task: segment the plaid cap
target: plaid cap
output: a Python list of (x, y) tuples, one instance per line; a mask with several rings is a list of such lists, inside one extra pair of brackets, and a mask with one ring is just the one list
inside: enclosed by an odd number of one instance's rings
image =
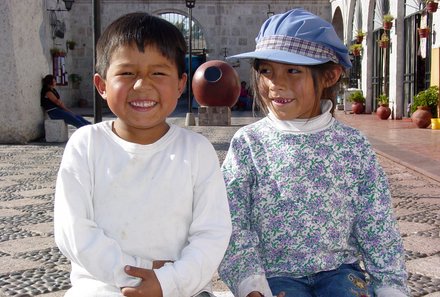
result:
[(347, 47), (340, 40), (331, 24), (319, 17), (303, 9), (294, 9), (284, 13), (273, 16), (264, 22), (256, 39), (256, 47), (255, 51), (240, 54), (228, 57), (227, 59), (237, 58), (260, 59), (284, 63), (302, 65), (314, 65), (326, 63), (330, 61), (341, 64), (344, 68), (350, 68), (351, 64)]

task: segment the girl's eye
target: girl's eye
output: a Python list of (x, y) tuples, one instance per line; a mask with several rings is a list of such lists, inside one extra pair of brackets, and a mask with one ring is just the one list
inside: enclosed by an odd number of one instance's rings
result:
[(266, 74), (270, 73), (270, 70), (266, 68), (260, 68), (258, 71), (259, 74)]
[(133, 75), (133, 73), (131, 72), (122, 72), (118, 75), (126, 76)]
[(294, 69), (290, 68), (292, 69), (288, 69), (288, 73), (295, 74), (295, 73), (299, 73), (300, 71), (298, 69)]
[(161, 72), (154, 72), (153, 75), (163, 76), (166, 75), (165, 73)]

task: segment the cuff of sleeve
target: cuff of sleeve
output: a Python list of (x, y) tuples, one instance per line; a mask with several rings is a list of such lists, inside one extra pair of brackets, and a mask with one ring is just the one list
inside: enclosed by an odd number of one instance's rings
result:
[(238, 297), (245, 297), (253, 291), (257, 291), (261, 293), (264, 297), (272, 297), (273, 295), (271, 291), (268, 283), (267, 280), (264, 275), (251, 275), (240, 283), (238, 287)]
[(376, 289), (375, 292), (377, 296), (378, 297), (408, 297), (408, 295), (398, 289), (390, 287), (381, 287), (383, 288)]
[(172, 270), (173, 268), (171, 264), (167, 263), (162, 267), (158, 269), (154, 269), (154, 271), (159, 282), (162, 290), (162, 293), (163, 297), (168, 297), (177, 296), (179, 295), (173, 278), (173, 274)]

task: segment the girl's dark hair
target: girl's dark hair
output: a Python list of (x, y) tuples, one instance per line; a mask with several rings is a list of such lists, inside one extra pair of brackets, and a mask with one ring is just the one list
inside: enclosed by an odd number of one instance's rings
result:
[[(328, 99), (332, 101), (333, 105), (331, 112), (333, 114), (336, 102), (337, 91), (339, 90), (340, 77), (337, 83), (330, 87), (324, 88), (320, 95), (319, 82), (320, 80), (327, 75), (329, 75), (330, 71), (335, 67), (342, 67), (342, 65), (331, 62), (327, 62), (327, 63), (315, 65), (311, 65), (305, 66), (310, 69), (314, 86), (315, 94), (316, 96), (320, 96), (320, 99)], [(258, 85), (259, 79), (259, 75), (258, 70), (260, 62), (259, 59), (255, 59), (253, 63), (253, 67), (251, 69), (251, 87), (253, 91), (254, 97), (254, 104), (258, 105), (261, 110), (267, 114), (269, 111), (267, 107), (264, 103), (260, 94)], [(319, 102), (315, 102), (315, 108), (318, 103)]]
[(55, 77), (54, 76), (49, 74), (50, 75), (46, 75), (42, 80), (42, 87), (40, 92), (43, 97), (49, 89), (50, 90), (52, 84)]
[(174, 62), (177, 67), (179, 77), (182, 77), (185, 70), (185, 65), (186, 43), (184, 37), (177, 27), (164, 19), (141, 12), (137, 12), (124, 15), (116, 20), (108, 26), (100, 37), (97, 43), (96, 56), (96, 72), (105, 79), (112, 55), (116, 49), (122, 46), (135, 45), (143, 53), (146, 46), (155, 46), (165, 57)]

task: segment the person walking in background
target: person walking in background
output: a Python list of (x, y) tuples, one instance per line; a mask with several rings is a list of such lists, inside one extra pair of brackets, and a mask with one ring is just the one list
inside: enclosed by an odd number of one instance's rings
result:
[(239, 129), (234, 136), (222, 167), (230, 203), (233, 231), (228, 249), (219, 269), (220, 276), (237, 297), (271, 296), (304, 297), (320, 296), (337, 297), (359, 296), (408, 297), (407, 277), (402, 240), (392, 210), (390, 191), (386, 176), (365, 136), (355, 129), (338, 122), (333, 116), (338, 82), (343, 72), (351, 66), (348, 50), (338, 37), (331, 24), (305, 10), (295, 9), (282, 14), (276, 15), (265, 21), (260, 30), (255, 51), (236, 55), (230, 58), (249, 59), (253, 62), (252, 85), (256, 100), (267, 116), (259, 121)]
[(100, 37), (97, 44), (97, 72), (94, 77), (95, 86), (117, 118), (75, 130), (67, 143), (59, 170), (56, 187), (54, 216), (55, 240), (60, 250), (72, 263), (71, 279), (72, 287), (66, 296), (146, 296), (150, 297), (209, 296), (212, 292), (211, 281), (226, 250), (231, 232), (231, 224), (225, 186), (217, 155), (211, 143), (202, 135), (166, 122), (167, 117), (173, 112), (186, 84), (185, 63), (186, 42), (178, 28), (165, 20), (145, 13), (133, 13), (122, 16), (109, 25)]
[(55, 76), (51, 75), (46, 75), (42, 80), (42, 87), (40, 97), (40, 104), (47, 114), (51, 119), (62, 119), (68, 124), (75, 126), (77, 128), (87, 125), (90, 125), (91, 123), (81, 116), (76, 114), (67, 108), (61, 100), (59, 94), (55, 88), (56, 84)]

